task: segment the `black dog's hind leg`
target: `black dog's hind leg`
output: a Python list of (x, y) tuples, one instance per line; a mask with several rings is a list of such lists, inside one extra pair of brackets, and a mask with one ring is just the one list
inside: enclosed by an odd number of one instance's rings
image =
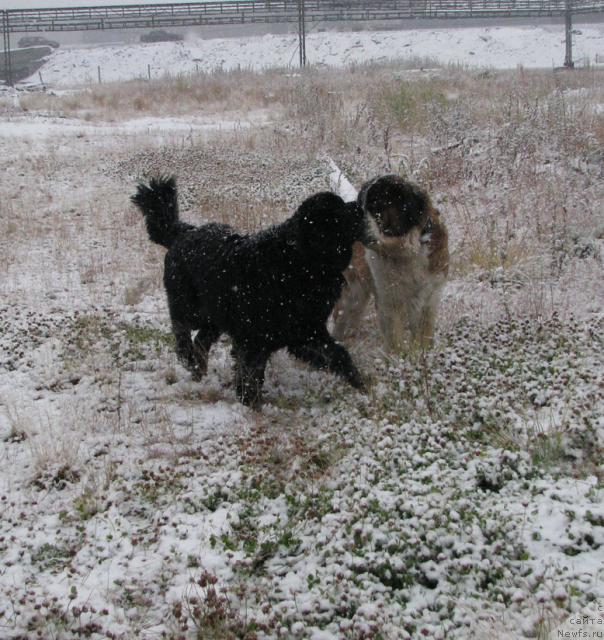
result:
[(335, 341), (328, 332), (324, 331), (319, 335), (314, 337), (308, 342), (301, 345), (289, 346), (288, 350), (296, 357), (318, 369), (326, 369), (343, 378), (352, 386), (360, 390), (364, 389), (364, 380), (354, 364), (350, 355), (346, 349)]
[(193, 374), (193, 379), (200, 379), (203, 375), (197, 365), (197, 360), (195, 356), (193, 344), (191, 337), (191, 330), (189, 327), (176, 322), (172, 322), (172, 330), (175, 338), (176, 346), (175, 350), (178, 358), (182, 365)]
[(191, 372), (193, 380), (198, 381), (207, 373), (208, 354), (211, 346), (217, 340), (220, 335), (220, 331), (213, 326), (209, 324), (201, 328), (196, 336), (194, 341), (191, 340), (191, 328), (178, 322), (173, 322), (172, 328), (176, 343), (176, 353), (179, 360), (184, 367)]
[(211, 346), (217, 341), (221, 333), (219, 329), (210, 323), (208, 323), (200, 328), (193, 342), (193, 350), (194, 368), (193, 375), (194, 379), (199, 380), (207, 373), (208, 357)]
[(262, 389), (264, 382), (266, 364), (270, 354), (262, 351), (257, 351), (245, 350), (235, 344), (231, 353), (235, 358), (235, 386), (238, 399), (247, 406), (258, 407), (261, 402)]

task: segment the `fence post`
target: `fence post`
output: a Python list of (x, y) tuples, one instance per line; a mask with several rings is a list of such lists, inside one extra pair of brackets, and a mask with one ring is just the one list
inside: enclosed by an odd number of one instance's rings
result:
[(306, 42), (305, 19), (305, 0), (298, 0), (298, 25), (299, 47), (299, 55), (300, 67), (304, 67), (306, 64)]
[(565, 54), (564, 67), (569, 68), (574, 68), (574, 63), (572, 57), (572, 0), (566, 0), (565, 13)]
[(98, 83), (100, 84), (102, 82), (101, 77), (101, 67), (99, 66), (97, 67), (98, 77)]
[(7, 10), (2, 10), (2, 17), (3, 44), (4, 52), (4, 67), (6, 79), (6, 83), (10, 86), (13, 86), (12, 69), (12, 63), (10, 45), (9, 15)]

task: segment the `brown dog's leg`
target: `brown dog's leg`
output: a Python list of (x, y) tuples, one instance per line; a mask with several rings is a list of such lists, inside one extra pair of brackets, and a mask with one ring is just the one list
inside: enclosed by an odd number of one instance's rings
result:
[(341, 341), (353, 337), (356, 333), (360, 325), (368, 303), (371, 296), (371, 289), (366, 287), (361, 281), (357, 280), (346, 285), (343, 290), (339, 301), (334, 309), (334, 324), (333, 335), (336, 340)]
[(434, 340), (435, 320), (435, 314), (436, 310), (433, 304), (428, 304), (422, 311), (420, 319), (413, 337), (414, 342), (423, 349), (428, 349), (432, 348)]
[(378, 320), (385, 352), (392, 354), (401, 354), (407, 352), (409, 345), (409, 324), (406, 310), (402, 303), (398, 308), (386, 301), (378, 299), (377, 304)]
[(365, 258), (365, 248), (359, 243), (354, 243), (353, 248), (353, 255), (351, 263), (344, 273), (346, 284), (336, 305), (333, 314), (334, 324), (333, 335), (336, 340), (341, 341), (353, 337), (359, 328), (368, 303), (374, 289), (372, 276)]

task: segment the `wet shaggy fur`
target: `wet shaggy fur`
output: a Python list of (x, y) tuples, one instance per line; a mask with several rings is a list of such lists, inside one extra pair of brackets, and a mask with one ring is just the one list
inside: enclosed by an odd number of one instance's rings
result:
[(352, 262), (345, 273), (347, 284), (334, 312), (334, 335), (339, 341), (351, 338), (357, 331), (371, 296), (375, 296), (378, 319), (384, 347), (388, 352), (401, 352), (415, 346), (427, 347), (432, 344), (440, 296), (447, 276), (449, 260), (447, 230), (427, 193), (413, 183), (404, 180), (396, 175), (384, 175), (365, 183), (359, 193), (357, 201), (367, 215), (369, 240), (365, 245), (355, 244)]
[[(340, 376), (356, 388), (362, 388), (362, 379), (345, 348), (335, 342), (326, 329), (326, 322), (345, 282), (342, 273), (350, 262), (353, 243), (363, 237), (364, 215), (357, 203), (346, 204), (339, 196), (326, 192), (313, 195), (303, 202), (292, 217), (280, 224), (255, 234), (241, 235), (228, 225), (213, 223), (195, 227), (179, 220), (175, 177), (158, 177), (145, 184), (140, 183), (132, 200), (143, 213), (150, 239), (168, 249), (165, 258), (164, 281), (178, 358), (200, 380), (207, 372), (208, 353), (222, 333), (231, 336), (235, 361), (235, 385), (238, 396), (244, 404), (257, 405), (260, 400), (266, 363), (273, 352), (282, 348), (314, 367), (327, 369)], [(191, 332), (198, 330), (197, 336), (191, 340)]]

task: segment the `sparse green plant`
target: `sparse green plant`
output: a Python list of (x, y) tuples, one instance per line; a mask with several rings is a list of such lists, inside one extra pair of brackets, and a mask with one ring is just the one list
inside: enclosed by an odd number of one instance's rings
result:
[(207, 570), (202, 570), (200, 576), (192, 581), (182, 600), (174, 603), (172, 609), (172, 614), (181, 632), (194, 631), (196, 640), (226, 640), (230, 638), (240, 638), (244, 640), (254, 640), (258, 637), (257, 632), (269, 630), (267, 625), (261, 623), (252, 617), (248, 618), (239, 611), (234, 603), (234, 594), (218, 586), (218, 578)]

